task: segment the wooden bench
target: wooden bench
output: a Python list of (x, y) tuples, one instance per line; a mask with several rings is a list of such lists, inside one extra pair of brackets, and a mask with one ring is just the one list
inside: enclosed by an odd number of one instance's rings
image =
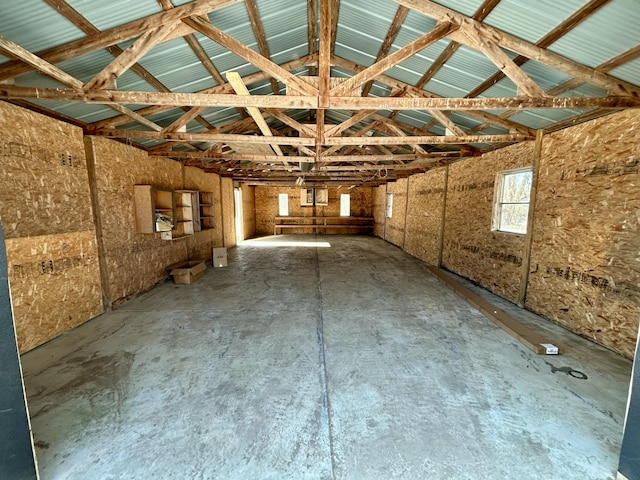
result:
[(326, 234), (327, 229), (346, 230), (352, 229), (363, 230), (372, 230), (374, 221), (373, 217), (362, 217), (352, 216), (348, 217), (340, 216), (275, 216), (274, 235), (281, 233), (286, 229), (310, 229), (315, 233), (322, 231)]

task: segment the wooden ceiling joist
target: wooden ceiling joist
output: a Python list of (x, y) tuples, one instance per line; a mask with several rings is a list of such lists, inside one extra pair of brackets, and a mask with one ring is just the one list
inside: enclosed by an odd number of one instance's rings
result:
[[(286, 109), (319, 109), (318, 96), (251, 96), (208, 94), (175, 93), (105, 90), (85, 92), (77, 89), (36, 88), (0, 84), (0, 99), (36, 99), (108, 104), (126, 104), (178, 106), (233, 107), (235, 106)], [(468, 111), (502, 109), (510, 109), (521, 110), (526, 109), (635, 108), (640, 107), (640, 97), (626, 96), (610, 96), (608, 97), (537, 97), (515, 98), (444, 98), (422, 97), (382, 97), (378, 98), (362, 97), (331, 97), (327, 108), (341, 110), (426, 110), (433, 109), (453, 111)]]

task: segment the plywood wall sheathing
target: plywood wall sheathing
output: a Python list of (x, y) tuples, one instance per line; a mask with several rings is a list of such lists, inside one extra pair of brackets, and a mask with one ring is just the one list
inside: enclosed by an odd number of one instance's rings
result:
[(133, 186), (137, 184), (147, 184), (174, 189), (182, 188), (182, 167), (180, 163), (167, 159), (149, 158), (146, 152), (131, 146), (100, 137), (93, 137), (96, 165), (97, 188), (103, 231), (103, 239), (111, 299), (114, 304), (120, 303), (135, 295), (147, 290), (167, 276), (167, 267), (189, 257), (186, 240), (166, 241), (160, 239), (160, 234), (136, 234), (133, 195)]
[(532, 251), (526, 307), (628, 357), (633, 357), (640, 313), (640, 120), (636, 111), (631, 110), (605, 117), (545, 136), (542, 150)]
[(0, 101), (0, 172), (0, 216), (6, 240), (10, 284), (20, 352), (25, 352), (101, 313), (103, 309), (99, 270), (87, 170), (81, 129)]
[(518, 300), (524, 248), (524, 236), (491, 231), (495, 182), (498, 172), (532, 165), (534, 150), (534, 142), (526, 142), (488, 153), (479, 158), (463, 160), (450, 165), (447, 192), (443, 253), (443, 266), (448, 269), (477, 283), (483, 287), (513, 302)]
[(230, 248), (236, 245), (235, 220), (235, 207), (233, 179), (229, 178), (221, 178), (221, 194), (222, 218), (224, 241), (224, 246)]
[[(287, 194), (289, 199), (289, 216), (294, 217), (329, 216), (340, 216), (340, 194), (350, 194), (351, 216), (357, 216), (368, 217), (372, 216), (372, 203), (373, 189), (369, 187), (344, 188), (328, 188), (328, 206), (301, 206), (301, 187), (256, 187), (255, 193), (256, 215), (256, 235), (272, 235), (274, 230), (274, 219), (278, 214), (278, 194)], [(363, 233), (362, 229), (329, 229), (325, 233), (330, 234), (352, 234)], [(313, 229), (302, 227), (288, 230), (284, 233), (296, 234), (313, 233)], [(286, 223), (297, 223), (293, 219)], [(302, 220), (297, 222), (303, 224)], [(307, 220), (307, 224), (311, 222)]]
[(385, 240), (402, 248), (404, 247), (405, 228), (405, 224), (407, 209), (407, 195), (408, 179), (404, 178), (397, 181), (387, 184), (387, 194), (393, 193), (393, 202), (392, 217), (386, 219)]
[(373, 206), (374, 228), (374, 235), (384, 239), (385, 234), (386, 212), (386, 184), (373, 188)]
[(405, 251), (410, 254), (432, 265), (438, 265), (442, 220), (442, 212), (445, 190), (445, 168), (438, 168), (425, 173), (412, 176), (409, 180), (409, 193), (407, 211), (407, 219), (405, 245)]
[(255, 194), (255, 187), (242, 185), (241, 189), (242, 193), (242, 200), (243, 204), (242, 208), (243, 212), (243, 229), (244, 239), (252, 238), (255, 234), (256, 228), (256, 217)]

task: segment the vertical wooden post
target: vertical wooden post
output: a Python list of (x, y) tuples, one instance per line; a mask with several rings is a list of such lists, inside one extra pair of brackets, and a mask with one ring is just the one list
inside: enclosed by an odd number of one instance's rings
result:
[(449, 163), (445, 167), (444, 179), (443, 184), (443, 197), (441, 215), (441, 222), (439, 235), (438, 260), (438, 268), (442, 267), (442, 263), (444, 243), (445, 226), (446, 208), (447, 193), (448, 187), (449, 167)]
[(112, 306), (111, 294), (110, 290), (108, 270), (104, 245), (102, 218), (100, 207), (96, 173), (96, 162), (95, 155), (94, 138), (89, 136), (84, 136), (84, 143), (89, 185), (96, 239), (101, 284), (103, 307), (105, 311), (110, 310)]
[(525, 304), (531, 261), (531, 255), (533, 240), (533, 230), (535, 218), (535, 212), (537, 193), (537, 188), (541, 157), (541, 153), (544, 134), (543, 129), (537, 130), (532, 169), (532, 180), (527, 227), (527, 232), (525, 236), (525, 244), (522, 261), (521, 280), (517, 305), (523, 308)]

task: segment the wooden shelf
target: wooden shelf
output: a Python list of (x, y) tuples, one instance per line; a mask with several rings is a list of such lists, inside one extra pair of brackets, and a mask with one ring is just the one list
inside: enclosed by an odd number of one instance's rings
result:
[(175, 218), (175, 207), (172, 190), (150, 185), (134, 185), (134, 195), (135, 211), (136, 231), (139, 233), (153, 233), (162, 232), (163, 228), (161, 223), (157, 221), (158, 216), (161, 215), (169, 219), (172, 224)]
[(200, 224), (201, 230), (203, 230), (215, 228), (214, 197), (213, 192), (209, 192), (201, 191), (199, 194), (199, 203), (198, 216)]

